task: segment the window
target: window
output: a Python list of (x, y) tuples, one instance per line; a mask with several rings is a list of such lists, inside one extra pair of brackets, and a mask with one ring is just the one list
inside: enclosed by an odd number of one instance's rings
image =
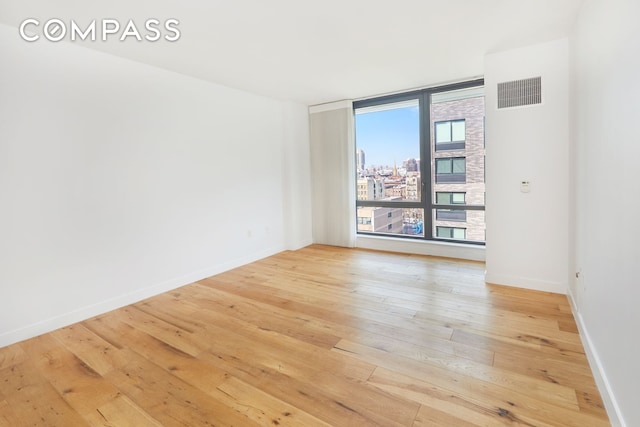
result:
[(449, 239), (464, 240), (466, 237), (466, 229), (464, 228), (450, 227), (438, 226), (436, 227), (437, 233), (437, 237), (442, 238)]
[(484, 244), (484, 95), (483, 80), (457, 84), (354, 102), (356, 149), (355, 153), (357, 198), (356, 203), (358, 222), (357, 229), (359, 233), (427, 239), (444, 239)]
[(465, 204), (466, 193), (462, 192), (436, 192), (436, 203), (445, 205), (458, 204)]
[(465, 148), (466, 130), (466, 124), (464, 119), (462, 120), (435, 122), (435, 148), (437, 151), (463, 149)]
[(394, 102), (372, 105), (355, 109), (355, 116), (358, 173), (357, 184), (359, 200), (380, 200), (396, 202), (403, 202), (408, 199), (406, 181), (408, 170), (417, 167), (417, 163), (421, 156), (419, 99), (414, 96), (402, 97)]
[[(464, 205), (465, 201), (466, 193), (462, 192), (436, 192), (436, 205)], [(467, 220), (467, 214), (466, 210), (448, 209), (436, 209), (436, 220), (441, 221), (461, 221), (463, 222)]]
[(466, 158), (462, 157), (456, 158), (440, 158), (435, 160), (436, 168), (436, 183), (464, 183), (466, 180)]

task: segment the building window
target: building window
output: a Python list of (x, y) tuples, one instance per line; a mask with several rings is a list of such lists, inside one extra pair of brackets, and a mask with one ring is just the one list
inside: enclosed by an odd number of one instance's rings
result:
[(436, 183), (462, 183), (466, 182), (466, 158), (462, 157), (457, 157), (455, 158), (439, 158), (435, 160), (436, 170)]
[(466, 193), (462, 192), (436, 192), (436, 204), (448, 205), (457, 204), (465, 204)]
[(367, 217), (358, 217), (357, 220), (359, 221), (357, 221), (359, 225), (371, 225), (371, 218)]
[(428, 239), (448, 239), (484, 245), (484, 89), (482, 79), (471, 82), (450, 85), (354, 102), (355, 130), (355, 151), (357, 198), (356, 202), (357, 218), (369, 218), (368, 223), (358, 220), (357, 231), (361, 233)]
[(451, 239), (462, 240), (466, 239), (466, 229), (464, 228), (452, 227), (436, 226), (437, 237), (440, 238)]
[[(466, 193), (462, 192), (436, 192), (436, 205), (464, 205), (465, 203)], [(467, 211), (460, 209), (436, 209), (436, 221), (454, 221), (463, 222), (467, 221)]]
[(455, 120), (436, 122), (434, 127), (435, 131), (435, 150), (439, 151), (446, 150), (456, 150), (465, 148), (466, 132), (466, 123), (464, 119), (460, 120)]

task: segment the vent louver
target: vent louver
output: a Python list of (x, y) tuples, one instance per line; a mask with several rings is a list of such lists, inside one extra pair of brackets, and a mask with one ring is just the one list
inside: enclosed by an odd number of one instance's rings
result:
[(530, 105), (541, 104), (542, 100), (541, 91), (541, 77), (535, 77), (533, 78), (524, 79), (507, 82), (498, 83), (498, 109), (507, 108)]

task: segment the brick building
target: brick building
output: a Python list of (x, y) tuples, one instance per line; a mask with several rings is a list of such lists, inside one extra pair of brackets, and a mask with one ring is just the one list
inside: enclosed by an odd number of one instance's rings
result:
[[(453, 205), (461, 204), (472, 205), (485, 205), (485, 178), (484, 167), (485, 157), (484, 134), (484, 97), (476, 94), (472, 97), (450, 100), (446, 98), (440, 99), (434, 96), (431, 107), (431, 147), (433, 163), (432, 173), (433, 191), (433, 199), (436, 204)], [(436, 209), (434, 213), (434, 236), (438, 237), (479, 241), (485, 241), (485, 231), (484, 210), (464, 210)]]

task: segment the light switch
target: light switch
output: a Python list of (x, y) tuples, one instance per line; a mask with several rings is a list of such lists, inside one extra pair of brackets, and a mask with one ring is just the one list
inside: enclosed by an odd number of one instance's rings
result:
[(530, 182), (528, 181), (521, 181), (520, 186), (520, 191), (523, 193), (529, 193), (530, 191)]

